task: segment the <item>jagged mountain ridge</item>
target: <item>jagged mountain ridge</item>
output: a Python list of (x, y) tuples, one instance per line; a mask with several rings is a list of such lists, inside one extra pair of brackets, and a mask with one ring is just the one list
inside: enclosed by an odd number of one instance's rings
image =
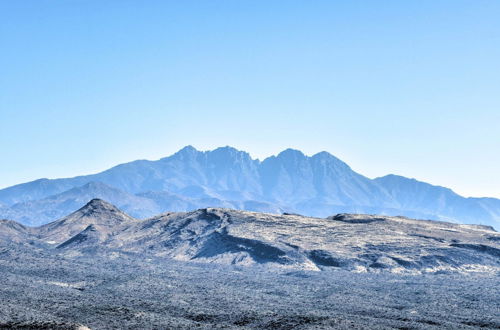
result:
[(500, 200), (491, 198), (464, 198), (447, 189), (403, 177), (392, 175), (372, 180), (357, 173), (341, 160), (326, 152), (321, 152), (309, 157), (297, 150), (289, 149), (262, 161), (252, 159), (248, 153), (228, 147), (203, 152), (188, 146), (171, 156), (155, 161), (140, 160), (116, 166), (101, 173), (64, 179), (42, 179), (2, 189), (0, 193), (0, 217), (17, 220), (29, 225), (37, 225), (49, 222), (82, 206), (87, 199), (98, 198), (109, 200), (135, 217), (145, 218), (164, 211), (188, 211), (204, 207), (223, 207), (266, 212), (292, 212), (321, 217), (341, 212), (401, 215), (417, 218), (486, 224), (498, 227), (500, 222)]
[[(475, 225), (464, 225), (433, 221), (426, 221), (397, 217), (348, 214), (340, 214), (326, 218), (314, 218), (297, 215), (280, 215), (216, 208), (209, 208), (186, 212), (167, 213), (144, 220), (134, 219), (105, 201), (94, 199), (77, 211), (61, 219), (46, 225), (30, 229), (30, 234), (25, 240), (38, 241), (37, 245), (70, 258), (95, 254), (106, 256), (130, 254), (151, 258), (170, 258), (179, 260), (232, 265), (267, 267), (273, 269), (289, 269), (312, 270), (343, 269), (358, 272), (377, 272), (386, 271), (399, 273), (474, 272), (498, 273), (500, 269), (500, 235), (490, 227)], [(24, 230), (22, 225), (13, 226), (11, 221), (7, 227), (0, 223), (0, 243), (11, 243), (8, 237), (12, 235), (17, 238), (17, 243), (24, 243), (17, 233)]]

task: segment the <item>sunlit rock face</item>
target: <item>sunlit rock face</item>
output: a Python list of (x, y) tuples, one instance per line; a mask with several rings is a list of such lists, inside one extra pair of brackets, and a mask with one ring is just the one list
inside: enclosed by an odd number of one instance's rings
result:
[(54, 222), (39, 227), (29, 228), (12, 221), (1, 221), (0, 226), (0, 237), (6, 242), (37, 246), (68, 257), (81, 256), (123, 254), (183, 261), (259, 267), (270, 269), (288, 269), (317, 271), (339, 269), (355, 272), (386, 272), (412, 274), (431, 273), (465, 273), (476, 272), (494, 274), (500, 271), (500, 235), (491, 227), (479, 225), (465, 225), (434, 221), (415, 220), (403, 217), (356, 214), (339, 214), (325, 218), (308, 217), (296, 214), (286, 214), (280, 215), (219, 208), (206, 208), (188, 212), (174, 212), (166, 213), (143, 220), (133, 218), (109, 203), (99, 199), (93, 199), (77, 211)]

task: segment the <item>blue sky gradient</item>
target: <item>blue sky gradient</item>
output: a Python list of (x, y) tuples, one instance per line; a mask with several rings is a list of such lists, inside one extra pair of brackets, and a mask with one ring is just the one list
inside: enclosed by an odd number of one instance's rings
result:
[(134, 159), (159, 159), (189, 144), (201, 150), (230, 145), (261, 159), (291, 146), (310, 154), (326, 150), (350, 164), (353, 169), (370, 177), (394, 173), (449, 187), (466, 196), (500, 196), (500, 2), (475, 0), (373, 1), (72, 1), (0, 1), (0, 187), (44, 177), (60, 177), (91, 173)]

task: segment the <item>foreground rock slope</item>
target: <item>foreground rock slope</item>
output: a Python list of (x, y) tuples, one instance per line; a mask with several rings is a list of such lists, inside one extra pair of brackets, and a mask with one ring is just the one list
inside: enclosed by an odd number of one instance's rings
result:
[(0, 328), (37, 329), (194, 329), (228, 328), (233, 329), (494, 329), (500, 328), (499, 307), (500, 235), (489, 227), (358, 214), (340, 214), (325, 218), (314, 218), (291, 214), (280, 215), (212, 208), (180, 213), (167, 213), (145, 220), (134, 219), (105, 201), (94, 199), (78, 211), (42, 227), (25, 227), (13, 221), (0, 220)]
[(500, 234), (488, 226), (455, 224), (443, 222), (415, 220), (407, 218), (352, 214), (340, 214), (326, 218), (315, 218), (292, 214), (277, 215), (217, 208), (207, 208), (191, 212), (167, 213), (145, 220), (137, 220), (125, 214), (109, 203), (94, 199), (81, 209), (55, 222), (36, 228), (28, 228), (15, 223), (4, 221), (0, 223), (0, 238), (4, 244), (14, 242), (21, 243), (29, 241), (54, 253), (75, 258), (92, 255), (110, 256), (135, 255), (151, 258), (173, 259), (198, 262), (263, 267), (270, 269), (323, 270), (342, 269), (357, 272), (383, 272), (406, 273), (480, 272), (497, 274), (500, 270)]
[(185, 262), (168, 259), (143, 258), (131, 255), (115, 258), (89, 254), (77, 259), (51, 253), (47, 250), (7, 249), (0, 248), (0, 299), (0, 328), (15, 329), (231, 329), (409, 329), (500, 329), (500, 288), (497, 277), (478, 274), (465, 276), (461, 274), (404, 275), (389, 273), (355, 273), (341, 270), (316, 272), (302, 271), (263, 272), (256, 268)]

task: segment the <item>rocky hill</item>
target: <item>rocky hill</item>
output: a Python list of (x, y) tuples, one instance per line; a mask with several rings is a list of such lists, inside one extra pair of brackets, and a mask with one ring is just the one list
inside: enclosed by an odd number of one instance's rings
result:
[(94, 199), (74, 213), (41, 227), (26, 227), (14, 221), (0, 220), (0, 296), (2, 300), (0, 311), (0, 328), (35, 329), (100, 329), (109, 328), (210, 329), (222, 327), (234, 329), (478, 329), (499, 329), (499, 316), (500, 235), (489, 226), (469, 225), (395, 217), (358, 214), (339, 214), (324, 218), (307, 217), (296, 214), (271, 214), (219, 208), (204, 208), (189, 212), (169, 212), (143, 220), (132, 218), (104, 200)]
[(33, 240), (33, 237), (55, 253), (73, 257), (91, 254), (110, 255), (128, 254), (195, 262), (262, 267), (273, 269), (321, 270), (332, 269), (342, 269), (357, 272), (431, 273), (440, 272), (477, 272), (496, 273), (500, 271), (500, 235), (489, 226), (455, 224), (446, 222), (415, 220), (409, 218), (355, 214), (340, 214), (326, 218), (307, 217), (295, 214), (285, 214), (279, 215), (218, 208), (207, 208), (189, 212), (175, 212), (163, 214), (144, 220), (134, 219), (105, 201), (94, 199), (77, 211), (59, 220), (43, 226), (29, 229), (14, 222), (2, 222), (0, 226), (0, 237), (6, 242), (11, 241), (22, 242), (23, 238)]

